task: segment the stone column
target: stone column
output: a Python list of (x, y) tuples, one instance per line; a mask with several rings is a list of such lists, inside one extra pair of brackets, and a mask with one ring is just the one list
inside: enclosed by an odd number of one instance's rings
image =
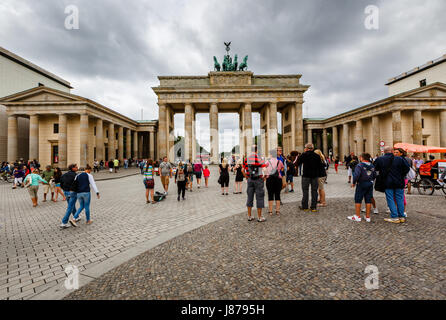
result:
[(124, 157), (123, 158), (124, 153), (124, 149), (123, 132), (123, 128), (124, 127), (120, 126), (118, 128), (118, 159), (122, 161)]
[[(440, 147), (446, 147), (446, 109), (440, 112)], [(442, 155), (443, 160), (444, 159), (446, 158), (446, 157), (444, 153)]]
[(364, 141), (363, 134), (363, 127), (362, 120), (357, 120), (356, 123), (355, 135), (356, 145), (356, 151), (355, 149), (356, 154), (358, 157), (364, 152), (363, 147), (363, 139)]
[[(155, 160), (155, 141), (154, 132), (150, 131), (149, 132), (149, 157), (153, 160)], [(174, 159), (171, 159), (171, 161), (174, 161)]]
[(158, 157), (162, 158), (168, 155), (168, 146), (167, 127), (166, 119), (167, 113), (167, 108), (165, 104), (159, 104), (159, 113), (158, 134)]
[(126, 130), (126, 145), (125, 143), (126, 158), (129, 159), (131, 158), (131, 131), (128, 127)]
[(324, 155), (328, 155), (328, 144), (327, 129), (324, 128), (322, 132), (322, 151)]
[(196, 113), (194, 108), (193, 107), (192, 116), (192, 139), (191, 143), (192, 147), (192, 155), (191, 160), (194, 161), (196, 160), (197, 152), (197, 146), (196, 127)]
[(304, 131), (303, 116), (302, 103), (296, 102), (294, 107), (295, 113), (295, 147), (296, 151), (303, 152), (304, 147), (305, 143), (304, 140)]
[(13, 163), (17, 160), (18, 152), (18, 119), (16, 115), (10, 115), (12, 116), (8, 116), (8, 143), (7, 150), (8, 154), (7, 156), (8, 162)]
[(65, 114), (59, 114), (59, 127), (58, 140), (59, 162), (59, 166), (62, 170), (68, 168), (67, 157), (67, 115)]
[(139, 136), (138, 141), (138, 158), (142, 159), (143, 157), (144, 159), (144, 135), (142, 132)]
[[(103, 120), (99, 118), (96, 121), (96, 160), (100, 162), (102, 160), (106, 161), (105, 160), (104, 147), (104, 143), (103, 124)], [(60, 127), (59, 130), (60, 132)]]
[(218, 116), (218, 107), (217, 103), (211, 103), (210, 108), (209, 116), (210, 122), (210, 160), (212, 164), (218, 164), (219, 162), (219, 139)]
[(338, 135), (338, 131), (337, 126), (333, 126), (335, 127), (332, 127), (332, 143), (333, 155), (336, 159), (336, 156), (339, 156), (339, 152)]
[(244, 114), (243, 109), (242, 107), (239, 111), (239, 155), (242, 156), (246, 153), (245, 148), (244, 128)]
[(113, 123), (109, 123), (109, 127), (108, 132), (109, 130), (108, 137), (108, 160), (112, 160), (116, 158), (115, 143), (115, 134), (114, 125)]
[(307, 129), (307, 142), (305, 143), (313, 143), (312, 130), (313, 129)]
[(322, 150), (322, 143), (321, 139), (322, 140), (320, 131), (318, 131), (320, 130), (316, 131), (316, 148), (320, 150)]
[(89, 122), (89, 116), (86, 114), (81, 114), (80, 117), (80, 161), (79, 168), (85, 168), (87, 164), (88, 160), (88, 144)]
[(403, 142), (402, 141), (402, 132), (401, 115), (401, 111), (395, 111), (393, 112), (392, 113), (392, 123), (393, 139), (393, 143), (392, 148), (395, 144)]
[(253, 142), (252, 121), (252, 108), (251, 103), (245, 103), (243, 108), (244, 116), (243, 115), (244, 121), (244, 134), (243, 132), (244, 137), (245, 151), (246, 156), (247, 156), (251, 153)]
[(269, 141), (269, 150), (265, 150), (267, 151), (265, 155), (269, 154), (270, 150), (274, 150), (277, 149), (278, 144), (277, 115), (277, 103), (275, 102), (270, 102), (269, 107), (269, 118), (270, 122), (268, 135)]
[(189, 161), (187, 160), (193, 161), (193, 155), (192, 151), (193, 141), (193, 108), (191, 104), (186, 102), (185, 107), (185, 144), (184, 161)]
[(422, 145), (422, 111), (420, 110), (415, 110), (413, 114), (413, 144)]
[(140, 158), (138, 152), (138, 133), (139, 132), (135, 131), (133, 133), (133, 157), (136, 158)]
[(348, 123), (344, 123), (346, 124), (343, 124), (343, 128), (342, 143), (342, 154), (340, 159), (343, 161), (343, 157), (348, 155), (350, 151), (349, 144), (349, 127)]
[(372, 156), (379, 155), (380, 153), (380, 144), (381, 140), (380, 133), (380, 127), (379, 116), (373, 116), (372, 119), (372, 146), (373, 144), (372, 151)]
[[(29, 159), (33, 160), (34, 159), (38, 159), (39, 157), (39, 116), (37, 115), (31, 115), (29, 125), (30, 125), (29, 130)], [(59, 146), (59, 154), (60, 152), (60, 144)], [(65, 150), (66, 148), (66, 141), (65, 143)], [(60, 129), (60, 123), (59, 125), (59, 131)]]

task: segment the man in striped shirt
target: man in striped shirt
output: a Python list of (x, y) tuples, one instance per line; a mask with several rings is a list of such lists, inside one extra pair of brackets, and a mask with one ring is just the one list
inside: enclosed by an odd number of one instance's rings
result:
[(265, 177), (263, 174), (263, 168), (267, 166), (264, 161), (258, 156), (257, 151), (257, 147), (255, 144), (252, 148), (252, 154), (247, 157), (244, 162), (243, 167), (243, 173), (246, 179), (248, 184), (247, 193), (248, 197), (247, 199), (248, 221), (253, 221), (254, 219), (251, 215), (253, 205), (254, 201), (254, 194), (256, 197), (256, 201), (258, 217), (257, 222), (263, 222), (267, 220), (262, 216), (262, 210), (264, 207), (264, 181)]

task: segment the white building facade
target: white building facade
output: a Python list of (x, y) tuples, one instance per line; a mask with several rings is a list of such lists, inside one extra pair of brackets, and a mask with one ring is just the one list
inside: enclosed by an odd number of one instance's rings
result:
[[(0, 97), (4, 97), (33, 88), (40, 86), (45, 86), (69, 93), (72, 88), (70, 83), (5, 49), (0, 46)], [(28, 161), (29, 149), (29, 119), (20, 117), (18, 120), (18, 157)], [(0, 105), (0, 161), (7, 161), (7, 148), (8, 122), (5, 106)]]

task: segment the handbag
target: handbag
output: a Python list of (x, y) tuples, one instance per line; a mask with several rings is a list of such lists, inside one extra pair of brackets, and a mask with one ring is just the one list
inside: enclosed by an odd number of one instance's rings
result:
[(407, 174), (405, 179), (409, 180), (409, 181), (413, 180), (416, 176), (416, 174), (415, 170), (411, 167), (410, 166), (409, 172)]

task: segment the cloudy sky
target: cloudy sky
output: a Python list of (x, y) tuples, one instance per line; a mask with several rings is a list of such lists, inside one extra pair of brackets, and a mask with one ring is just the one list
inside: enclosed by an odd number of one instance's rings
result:
[[(213, 67), (212, 56), (222, 57), (224, 53), (223, 41), (232, 41), (232, 53), (241, 56), (249, 54), (248, 69), (256, 74), (302, 74), (301, 82), (312, 86), (305, 96), (304, 117), (325, 118), (369, 103), (387, 96), (386, 80), (446, 53), (446, 1), (442, 0), (366, 0), (224, 0), (175, 0), (129, 0), (125, 1), (111, 0), (0, 0), (0, 45), (71, 82), (75, 94), (87, 97), (134, 119), (141, 119), (141, 108), (145, 119), (157, 119), (158, 110), (155, 95), (149, 87), (158, 86), (157, 75), (206, 75)], [(368, 30), (364, 25), (367, 15), (364, 11), (369, 4), (379, 7), (379, 30)], [(79, 30), (65, 29), (66, 10), (67, 5), (75, 5), (79, 10)], [(197, 115), (201, 143), (209, 147), (208, 115)], [(237, 116), (226, 114), (220, 116), (219, 122), (222, 133), (235, 127)], [(220, 144), (227, 150), (237, 139), (224, 135)], [(174, 119), (177, 132), (182, 134), (184, 117), (178, 114)], [(254, 116), (254, 126), (259, 126), (258, 117)]]

